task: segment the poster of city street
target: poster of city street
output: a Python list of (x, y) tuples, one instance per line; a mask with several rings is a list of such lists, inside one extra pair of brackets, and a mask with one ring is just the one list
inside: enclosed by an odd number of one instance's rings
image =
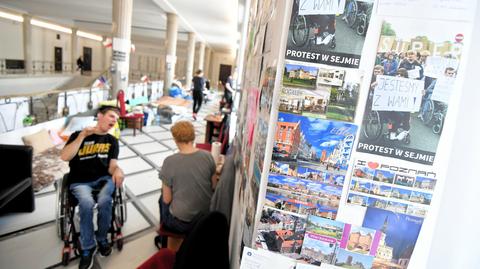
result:
[(272, 159), (275, 161), (281, 161), (287, 163), (296, 163), (306, 168), (315, 169), (321, 171), (336, 171), (345, 173), (347, 169), (357, 129), (355, 125), (348, 123), (332, 121), (279, 112)]

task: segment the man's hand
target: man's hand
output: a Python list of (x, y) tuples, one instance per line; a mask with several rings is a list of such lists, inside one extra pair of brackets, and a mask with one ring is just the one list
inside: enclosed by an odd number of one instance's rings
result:
[(117, 167), (112, 175), (112, 179), (115, 184), (117, 188), (121, 187), (124, 180), (124, 175), (122, 170), (118, 167)]
[(97, 130), (97, 128), (95, 127), (86, 127), (80, 132), (79, 136), (82, 136), (84, 138), (95, 133)]

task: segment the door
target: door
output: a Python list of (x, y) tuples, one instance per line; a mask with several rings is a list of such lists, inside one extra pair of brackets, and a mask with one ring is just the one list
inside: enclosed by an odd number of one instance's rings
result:
[(91, 71), (92, 69), (92, 48), (88, 47), (83, 47), (83, 55), (84, 67), (84, 71)]
[(221, 64), (220, 66), (219, 79), (220, 81), (225, 82), (227, 79), (231, 74), (232, 70), (232, 66), (230, 65), (225, 65)]
[(63, 68), (62, 67), (62, 48), (60, 47), (55, 47), (54, 50), (54, 62), (55, 72), (61, 72)]

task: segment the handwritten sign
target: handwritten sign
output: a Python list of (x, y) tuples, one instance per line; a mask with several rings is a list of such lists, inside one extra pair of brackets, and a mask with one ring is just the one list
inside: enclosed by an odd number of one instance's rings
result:
[(443, 76), (447, 67), (449, 67), (453, 68), (457, 70), (459, 63), (457, 59), (453, 58), (447, 58), (439, 56), (428, 56), (427, 59), (425, 69), (425, 76), (431, 77), (434, 78), (438, 78)]
[(432, 100), (442, 102), (448, 104), (449, 99), (453, 91), (454, 87), (455, 78), (451, 77), (442, 76), (437, 79), (435, 85), (431, 98)]
[(422, 91), (424, 88), (424, 82), (420, 80), (416, 80), (398, 77), (385, 76), (381, 75), (376, 77), (378, 83), (374, 91), (372, 110), (381, 111), (417, 112), (419, 111), (422, 97)]
[(339, 13), (343, 13), (344, 6), (346, 1), (330, 0), (300, 0), (299, 5), (299, 15), (334, 15)]

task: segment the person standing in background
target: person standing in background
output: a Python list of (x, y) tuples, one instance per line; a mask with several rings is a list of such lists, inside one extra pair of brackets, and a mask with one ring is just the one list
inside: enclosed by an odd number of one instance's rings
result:
[(201, 107), (203, 98), (203, 91), (205, 87), (205, 80), (203, 76), (203, 71), (199, 69), (195, 72), (195, 76), (192, 80), (193, 84), (193, 112), (192, 116), (195, 121), (196, 119), (197, 114)]
[(224, 90), (224, 95), (225, 101), (228, 105), (228, 108), (231, 108), (233, 103), (233, 95), (235, 92), (233, 88), (233, 80), (231, 75), (223, 82)]
[(76, 71), (80, 70), (81, 74), (83, 75), (84, 66), (83, 57), (84, 56), (80, 56), (77, 60), (76, 65), (77, 63), (77, 69)]

